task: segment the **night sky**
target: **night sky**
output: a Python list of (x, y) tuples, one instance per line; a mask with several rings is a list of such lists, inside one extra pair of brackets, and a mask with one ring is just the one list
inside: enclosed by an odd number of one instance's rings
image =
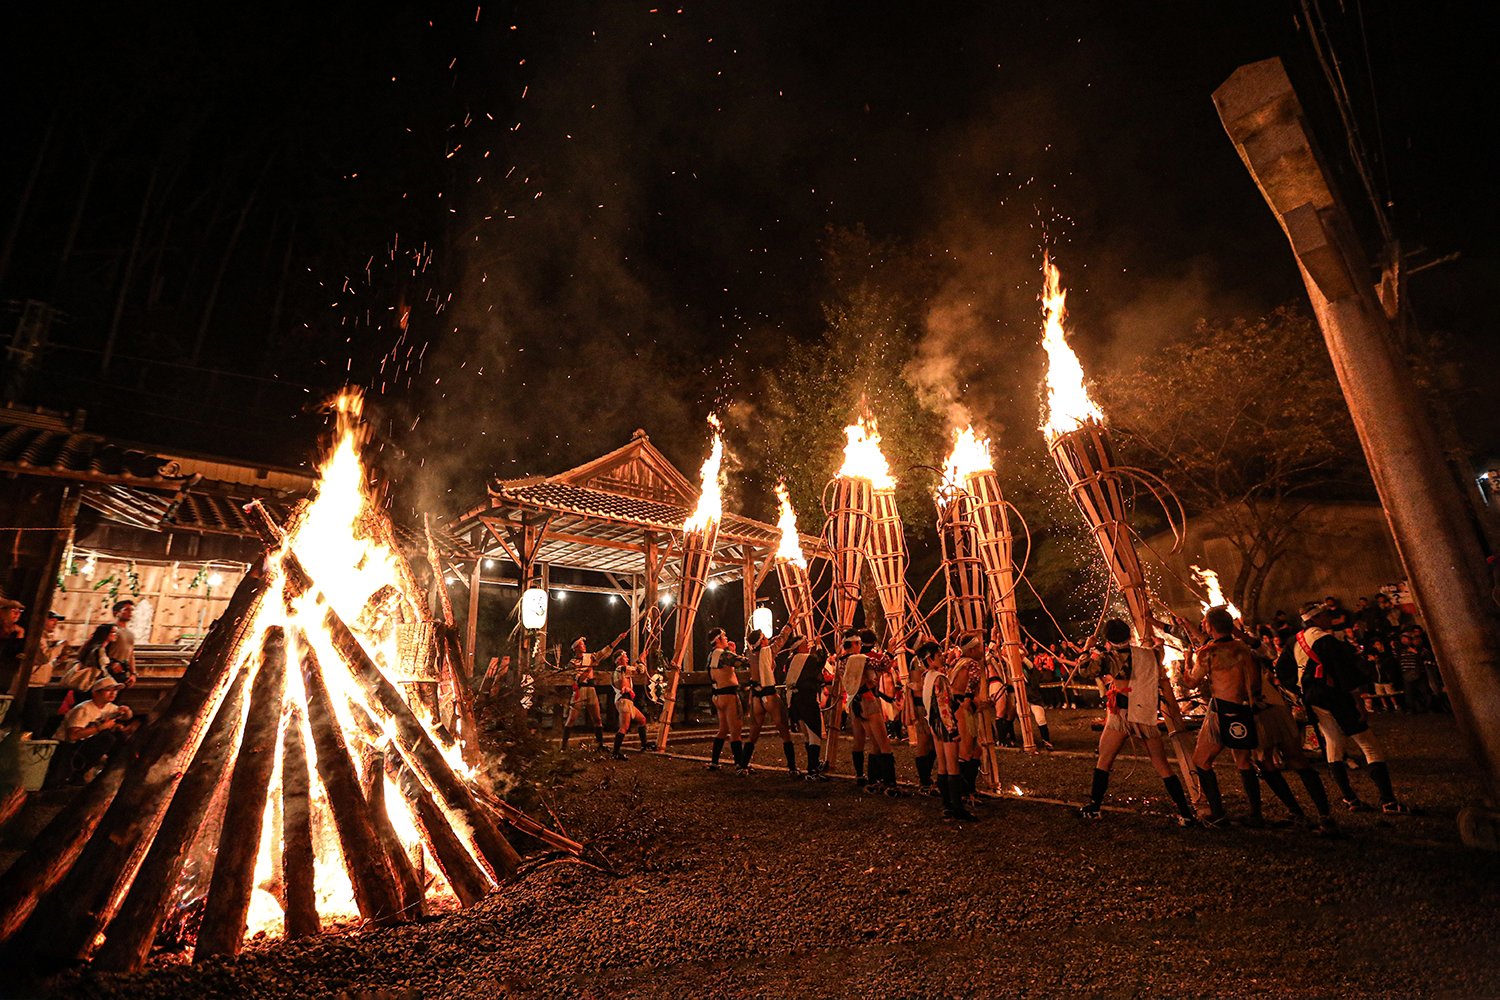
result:
[[(535, 3), (506, 4), (11, 5), (0, 204), (9, 252), (0, 270), (0, 300), (48, 300), (65, 313), (20, 401), (90, 411), (90, 428), (146, 441), (296, 465), (310, 460), (323, 421), (315, 402), (347, 378), (372, 390), (383, 463), (416, 504), (456, 513), (479, 501), (486, 474), (554, 473), (619, 445), (639, 426), (690, 474), (702, 459), (708, 409), (741, 406), (751, 436), (761, 379), (794, 340), (818, 337), (827, 283), (820, 253), (832, 229), (860, 228), (939, 259), (948, 277), (931, 303), (931, 350), (957, 359), (956, 395), (1007, 391), (1007, 405), (967, 398), (977, 414), (1034, 412), (1040, 249), (1051, 246), (1069, 289), (1075, 341), (1087, 369), (1109, 366), (1190, 330), (1196, 319), (1258, 315), (1303, 293), (1286, 241), (1222, 131), (1209, 94), (1242, 63), (1282, 56), (1351, 203), (1372, 235), (1367, 201), (1346, 168), (1343, 133), (1296, 3), (1151, 4)], [(1414, 267), (1459, 252), (1411, 280), (1417, 314), (1464, 364), (1447, 370), (1477, 465), (1500, 454), (1483, 379), (1497, 358), (1486, 323), (1496, 272), (1495, 195), (1478, 149), (1496, 107), (1481, 36), (1457, 4), (1347, 3), (1322, 10), (1381, 189)], [(1012, 416), (999, 436), (1035, 432)]]

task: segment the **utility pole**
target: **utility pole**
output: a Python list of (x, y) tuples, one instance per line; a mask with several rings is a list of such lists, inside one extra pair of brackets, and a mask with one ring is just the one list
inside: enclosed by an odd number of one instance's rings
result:
[(1494, 601), (1480, 531), (1449, 470), (1427, 411), (1370, 277), (1373, 272), (1311, 140), (1301, 105), (1279, 58), (1242, 66), (1212, 95), (1227, 133), (1289, 239), (1324, 336), (1402, 561), (1423, 614), (1466, 749), (1479, 772), (1483, 804), (1466, 808), (1458, 817), (1465, 843), (1500, 850), (1500, 609)]

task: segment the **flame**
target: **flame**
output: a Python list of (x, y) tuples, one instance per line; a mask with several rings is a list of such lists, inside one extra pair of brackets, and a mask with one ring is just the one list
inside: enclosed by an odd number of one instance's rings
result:
[(944, 465), (943, 480), (945, 486), (961, 489), (965, 487), (964, 479), (969, 474), (993, 468), (988, 439), (978, 435), (969, 427), (954, 430), (954, 445)]
[(1242, 620), (1242, 614), (1236, 606), (1225, 599), (1217, 573), (1213, 570), (1203, 568), (1193, 565), (1190, 569), (1195, 580), (1204, 586), (1208, 593), (1208, 600), (1199, 602), (1205, 615), (1210, 608), (1218, 606), (1224, 606), (1236, 620)]
[[(384, 541), (391, 535), (368, 484), (360, 453), (362, 396), (348, 389), (335, 399), (336, 437), (334, 446), (320, 468), (316, 493), (289, 528), (281, 553), (295, 553), (317, 586), (287, 605), (276, 557), (267, 561), (273, 580), (252, 634), (278, 624), (287, 631), (284, 728), (297, 705), (308, 764), (315, 858), (315, 889), (319, 914), (325, 922), (358, 919), (358, 908), (340, 854), (341, 848), (326, 795), (317, 772), (300, 665), (304, 638), (318, 658), (337, 721), (359, 771), (369, 763), (357, 748), (385, 750), (394, 735), (395, 721), (370, 700), (342, 662), (324, 622), (326, 607), (332, 605), (388, 680), (401, 689), (402, 644), (419, 625), (418, 607), (402, 587), (407, 575), (399, 555)], [(247, 934), (281, 935), (284, 917), (272, 889), (278, 874), (273, 863), (280, 834), (281, 767), (278, 759), (265, 813)], [(413, 854), (424, 850), (417, 823), (403, 795), (386, 781), (385, 804), (399, 841)], [(460, 748), (417, 701), (411, 709), (455, 772), (466, 780), (474, 777), (473, 769), (463, 762)], [(447, 814), (449, 822), (481, 867), (485, 867), (468, 829), (458, 816)], [(429, 898), (452, 896), (440, 877), (429, 890)], [(356, 714), (363, 713), (380, 732), (371, 735)], [(424, 865), (428, 872), (441, 873), (429, 856)]]
[(1076, 429), (1088, 420), (1103, 422), (1104, 414), (1090, 398), (1084, 383), (1084, 374), (1077, 356), (1069, 346), (1064, 335), (1065, 303), (1066, 294), (1061, 287), (1059, 272), (1045, 253), (1043, 260), (1044, 284), (1042, 299), (1044, 318), (1044, 346), (1048, 359), (1046, 379), (1048, 414), (1043, 429), (1050, 440)]
[(722, 487), (720, 482), (723, 451), (720, 420), (712, 412), (707, 419), (713, 431), (713, 447), (710, 455), (702, 465), (701, 474), (702, 485), (699, 501), (693, 513), (684, 523), (684, 531), (692, 531), (706, 534), (710, 524), (717, 522), (722, 518)]
[(857, 424), (847, 426), (844, 430), (847, 441), (844, 451), (845, 460), (837, 475), (841, 477), (870, 479), (875, 489), (893, 489), (896, 483), (890, 473), (888, 464), (880, 448), (881, 437), (874, 418), (862, 415)]
[(804, 568), (808, 565), (801, 547), (795, 513), (790, 504), (787, 490), (784, 482), (779, 480), (775, 488), (780, 510), (778, 522), (781, 534), (777, 557)]

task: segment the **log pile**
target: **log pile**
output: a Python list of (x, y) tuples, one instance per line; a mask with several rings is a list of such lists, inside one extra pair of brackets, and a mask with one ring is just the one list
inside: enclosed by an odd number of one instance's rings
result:
[[(329, 571), (325, 577), (345, 592), (331, 595), (298, 555), (305, 546), (329, 566), (321, 541), (301, 534), (333, 482), (327, 466), (318, 496), (283, 530), (257, 502), (249, 509), (270, 547), (262, 569), (245, 577), (171, 696), (0, 878), (0, 945), (11, 968), (45, 970), (87, 962), (108, 971), (135, 971), (144, 965), (158, 931), (186, 888), (184, 872), (191, 857), (207, 884), (192, 956), (234, 955), (257, 929), (293, 938), (319, 934), (337, 919), (376, 929), (422, 916), (431, 900), (448, 894), (467, 907), (516, 876), (521, 858), (501, 830), (516, 829), (576, 855), (582, 846), (541, 826), (482, 787), (467, 760), (478, 761), (466, 659), (450, 618), (434, 623), (398, 550), (385, 549), (390, 585), (357, 586), (345, 572)], [(432, 636), (422, 649), (452, 686), (456, 742), (402, 673), (397, 634)], [(353, 505), (358, 517), (383, 520), (360, 491)], [(389, 524), (351, 529), (355, 539), (389, 535)], [(396, 607), (399, 631), (380, 615)], [(348, 560), (357, 571), (379, 559)]]

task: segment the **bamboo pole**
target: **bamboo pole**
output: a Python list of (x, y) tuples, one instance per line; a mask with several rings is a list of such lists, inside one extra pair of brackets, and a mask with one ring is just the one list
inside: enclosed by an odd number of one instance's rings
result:
[(86, 958), (103, 926), (111, 919), (144, 851), (137, 850), (152, 837), (182, 771), (175, 763), (197, 752), (194, 734), (207, 726), (210, 705), (215, 705), (232, 680), (230, 671), (238, 663), (268, 586), (261, 577), (243, 577), (215, 631), (204, 642), (175, 688), (166, 708), (142, 728), (146, 737), (128, 763), (119, 789), (84, 849), (49, 898), (56, 903), (37, 912), (27, 931), (37, 956), (72, 962)]
[(491, 881), (455, 833), (432, 795), (406, 764), (399, 754), (387, 753), (384, 758), (387, 776), (394, 781), (412, 808), (415, 820), (430, 853), (463, 907), (472, 906), (491, 891)]
[(671, 666), (671, 674), (660, 720), (660, 726), (656, 743), (659, 750), (665, 752), (669, 739), (682, 666), (691, 648), (695, 621), (710, 569), (719, 527), (718, 520), (709, 520), (702, 530), (684, 530), (682, 546), (682, 567), (680, 575), (680, 596), (677, 627), (676, 646)]
[(401, 921), (399, 894), (391, 866), (374, 828), (356, 770), (337, 718), (317, 655), (304, 635), (298, 634), (298, 645), (302, 652), (301, 666), (317, 770), (326, 793), (340, 844), (343, 861), (362, 917), (377, 926), (385, 926)]
[(259, 666), (252, 683), (249, 707), (228, 788), (221, 833), (216, 852), (211, 881), (193, 955), (194, 963), (212, 955), (237, 955), (244, 938), (263, 826), (263, 820), (274, 770), (283, 703), (286, 662), (285, 629), (275, 626), (267, 629), (262, 643)]
[(285, 902), (285, 936), (290, 939), (317, 935), (322, 931), (316, 905), (316, 873), (311, 821), (311, 781), (303, 732), (303, 712), (294, 704), (287, 720), (283, 738), (282, 783), (283, 821), (282, 877)]
[[(874, 484), (866, 477), (840, 476), (832, 480), (833, 504), (827, 511), (824, 536), (832, 553), (833, 581), (831, 596), (834, 602), (837, 631), (834, 642), (835, 652), (839, 649), (843, 632), (852, 626), (861, 591), (860, 572), (867, 555), (870, 534), (873, 529)], [(828, 720), (825, 729), (825, 769), (831, 770), (837, 761), (844, 710), (844, 696), (841, 670), (835, 670), (833, 683), (829, 692)]]
[(385, 752), (374, 749), (368, 756), (363, 768), (363, 788), (373, 825), (392, 867), (400, 897), (402, 914), (408, 920), (425, 915), (425, 893), (402, 843), (388, 814), (385, 798)]
[(1023, 659), (1024, 653), (1017, 607), (1014, 555), (1014, 537), (1011, 532), (1008, 513), (997, 475), (992, 468), (970, 472), (966, 477), (967, 487), (975, 502), (974, 519), (979, 539), (979, 553), (983, 562), (990, 593), (990, 604), (1001, 649), (1001, 663), (1012, 692), (1025, 750), (1032, 751), (1037, 748), (1037, 732), (1027, 693)]
[(577, 855), (583, 852), (583, 845), (542, 825), (520, 809), (506, 802), (495, 795), (481, 789), (478, 794), (480, 804), (497, 815), (501, 819), (521, 832), (544, 842), (557, 849)]
[(102, 971), (133, 972), (143, 967), (169, 904), (170, 895), (178, 883), (189, 848), (225, 775), (240, 737), (246, 687), (252, 670), (247, 662), (239, 670), (193, 760), (181, 780), (146, 857), (120, 909), (106, 929), (106, 940), (94, 956), (93, 967)]

